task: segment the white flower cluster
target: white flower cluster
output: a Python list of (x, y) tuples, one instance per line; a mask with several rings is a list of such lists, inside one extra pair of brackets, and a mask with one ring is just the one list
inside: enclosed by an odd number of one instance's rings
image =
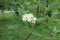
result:
[(22, 20), (26, 22), (27, 21), (32, 23), (36, 23), (36, 18), (31, 14), (25, 14), (22, 16)]

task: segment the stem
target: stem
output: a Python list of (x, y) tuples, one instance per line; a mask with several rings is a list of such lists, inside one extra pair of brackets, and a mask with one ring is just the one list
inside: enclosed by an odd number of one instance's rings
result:
[(36, 12), (36, 16), (40, 15), (38, 14), (39, 12), (39, 6), (37, 6)]
[(25, 39), (26, 40), (30, 39), (28, 38), (33, 34), (31, 32), (30, 32)]
[(48, 0), (46, 0), (46, 7), (48, 7)]

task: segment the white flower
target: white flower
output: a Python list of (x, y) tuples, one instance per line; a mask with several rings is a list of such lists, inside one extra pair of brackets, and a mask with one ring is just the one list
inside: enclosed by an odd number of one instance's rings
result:
[(33, 16), (32, 23), (36, 23), (36, 18), (34, 17)]
[(22, 20), (26, 22), (27, 21), (32, 23), (36, 23), (36, 18), (31, 14), (25, 14), (22, 16)]
[(28, 20), (26, 19), (27, 17), (27, 15), (26, 14), (22, 16), (22, 20), (24, 21)]

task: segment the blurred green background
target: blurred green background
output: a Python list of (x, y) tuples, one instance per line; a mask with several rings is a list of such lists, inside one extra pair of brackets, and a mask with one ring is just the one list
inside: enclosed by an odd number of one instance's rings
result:
[[(27, 40), (60, 40), (60, 0), (0, 0), (0, 40), (25, 40), (25, 39), (31, 31), (32, 35), (29, 36)], [(29, 27), (27, 23), (23, 22), (22, 19), (21, 20), (23, 14), (27, 14), (26, 13), (30, 14), (30, 13), (34, 15), (37, 19), (36, 24), (35, 23), (34, 28)], [(33, 26), (32, 24), (31, 26)], [(9, 11), (11, 12), (8, 12)], [(15, 12), (12, 12), (13, 11)]]

